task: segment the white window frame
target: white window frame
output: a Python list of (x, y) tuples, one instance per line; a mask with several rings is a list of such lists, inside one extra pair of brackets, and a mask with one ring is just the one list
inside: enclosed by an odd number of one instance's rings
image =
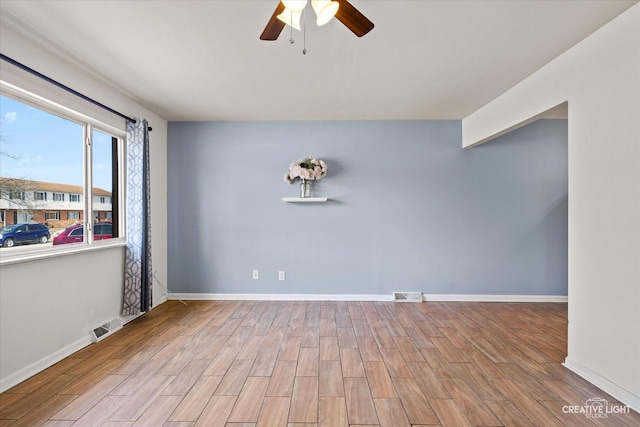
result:
[(9, 197), (10, 199), (19, 200), (25, 200), (25, 191), (12, 191), (11, 193), (10, 191)]
[[(56, 221), (60, 220), (60, 211), (51, 211), (47, 210), (46, 212), (45, 210), (45, 221)], [(54, 214), (55, 218), (52, 218), (48, 217), (52, 214)]]
[[(35, 248), (31, 245), (11, 248), (11, 251), (3, 252), (0, 258), (0, 265), (24, 262), (64, 255), (126, 245), (126, 131), (107, 124), (57, 103), (4, 81), (0, 80), (0, 94), (10, 97), (24, 103), (84, 126), (83, 163), (84, 178), (84, 204), (83, 209), (85, 213), (84, 242), (71, 245), (63, 245), (40, 248)], [(92, 214), (94, 202), (92, 197), (93, 183), (92, 133), (94, 129), (115, 137), (118, 141), (118, 192), (120, 199), (118, 205), (118, 237), (104, 240), (94, 241), (93, 237), (94, 219)]]

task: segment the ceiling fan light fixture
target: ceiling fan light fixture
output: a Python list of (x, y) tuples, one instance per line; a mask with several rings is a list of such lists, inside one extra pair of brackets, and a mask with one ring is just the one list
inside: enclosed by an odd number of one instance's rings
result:
[(327, 0), (311, 0), (312, 7), (317, 15), (317, 20), (316, 22), (318, 26), (322, 26), (329, 22), (336, 14), (340, 5), (337, 1)]
[(305, 8), (307, 4), (307, 0), (282, 0), (282, 3), (285, 7), (287, 9), (294, 12), (299, 12), (301, 13), (304, 8)]
[[(361, 37), (367, 34), (374, 28), (374, 24), (351, 4), (349, 0), (311, 0), (312, 6), (317, 16), (317, 24), (320, 26), (327, 23), (333, 16), (349, 29), (356, 37)], [(301, 30), (300, 20), (304, 9), (308, 2), (307, 0), (278, 0), (278, 3), (265, 28), (260, 36), (260, 40), (271, 41), (277, 40), (284, 28), (287, 24), (296, 29)]]
[(280, 14), (276, 16), (279, 20), (292, 27), (300, 31), (301, 29), (300, 22), (302, 11), (293, 11), (287, 8)]

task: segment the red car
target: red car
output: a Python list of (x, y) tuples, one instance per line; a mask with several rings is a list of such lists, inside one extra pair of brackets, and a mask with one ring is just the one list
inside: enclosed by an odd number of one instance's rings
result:
[[(54, 234), (53, 245), (57, 245), (73, 243), (83, 242), (84, 226), (82, 223), (67, 227), (64, 231)], [(113, 238), (113, 228), (112, 223), (96, 223), (94, 226), (94, 241)]]

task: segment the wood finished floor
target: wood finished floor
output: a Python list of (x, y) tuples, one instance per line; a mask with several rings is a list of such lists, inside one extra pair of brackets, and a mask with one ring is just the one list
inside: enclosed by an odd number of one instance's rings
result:
[(567, 304), (549, 303), (442, 303), (190, 301), (186, 305), (171, 300), (99, 343), (91, 345), (0, 395), (0, 426), (150, 426), (185, 427), (189, 426), (224, 427), (273, 426), (296, 427), (386, 426), (395, 427), (429, 425), (455, 426), (640, 426), (639, 414), (610, 414), (608, 419), (589, 420), (583, 415), (562, 413), (565, 405), (584, 405), (586, 400), (597, 396), (612, 402), (616, 400), (561, 366), (566, 354)]

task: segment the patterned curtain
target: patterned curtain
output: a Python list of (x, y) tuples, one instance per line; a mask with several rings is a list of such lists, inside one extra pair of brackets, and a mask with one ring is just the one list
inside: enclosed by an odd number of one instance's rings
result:
[(126, 216), (127, 240), (125, 264), (123, 307), (123, 315), (136, 315), (147, 311), (151, 308), (153, 271), (151, 261), (150, 210), (149, 140), (148, 124), (146, 119), (136, 118), (136, 123), (127, 122), (127, 193)]

